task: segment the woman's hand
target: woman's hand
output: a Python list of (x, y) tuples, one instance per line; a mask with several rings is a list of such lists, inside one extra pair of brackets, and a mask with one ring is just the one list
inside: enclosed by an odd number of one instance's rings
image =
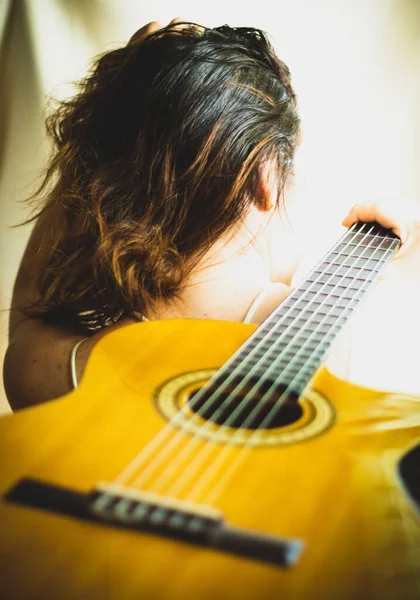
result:
[(384, 278), (407, 282), (420, 284), (420, 205), (413, 203), (401, 202), (391, 199), (385, 199), (374, 203), (361, 203), (354, 206), (342, 223), (345, 227), (349, 227), (358, 221), (372, 222), (376, 221), (386, 228), (392, 229), (401, 240), (402, 246), (384, 272)]

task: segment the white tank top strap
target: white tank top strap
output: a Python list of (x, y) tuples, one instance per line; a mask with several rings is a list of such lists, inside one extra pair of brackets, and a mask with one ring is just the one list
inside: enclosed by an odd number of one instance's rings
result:
[(70, 371), (72, 383), (74, 389), (77, 389), (78, 385), (76, 366), (76, 361), (77, 351), (81, 344), (88, 339), (87, 337), (80, 340), (73, 346), (70, 357)]

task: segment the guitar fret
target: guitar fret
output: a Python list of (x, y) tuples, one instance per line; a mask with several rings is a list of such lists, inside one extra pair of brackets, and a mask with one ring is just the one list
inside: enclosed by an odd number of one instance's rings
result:
[[(316, 282), (309, 282), (306, 287), (308, 287), (308, 293), (314, 292), (318, 295), (324, 293), (329, 296), (333, 296), (343, 298), (347, 300), (351, 300), (358, 291), (357, 289), (349, 288), (345, 288), (345, 286), (339, 286), (328, 283), (323, 283), (315, 281)], [(305, 290), (305, 286), (301, 289)]]
[(363, 247), (376, 248), (374, 247), (388, 248), (392, 247), (395, 243), (394, 239), (387, 236), (378, 236), (370, 234), (356, 233), (351, 236), (349, 240), (344, 239), (341, 243), (345, 243), (351, 246), (356, 245)]
[(339, 305), (346, 306), (350, 300), (352, 300), (353, 296), (346, 296), (338, 292), (334, 294), (335, 290), (336, 290), (335, 286), (329, 286), (329, 291), (328, 292), (323, 289), (319, 289), (319, 291), (312, 290), (308, 290), (305, 294), (305, 296), (299, 299), (299, 302), (307, 300), (308, 304), (335, 303), (333, 304)]
[(328, 283), (334, 285), (338, 283), (343, 284), (347, 287), (354, 281), (359, 281), (363, 282), (367, 281), (367, 277), (363, 277), (363, 273), (358, 273), (356, 277), (348, 275), (329, 274), (324, 272), (323, 273), (317, 274), (315, 278), (311, 277), (306, 280), (311, 283), (315, 282)]
[[(349, 254), (343, 253), (334, 252), (329, 255), (325, 261), (328, 264), (334, 263), (340, 266), (344, 263), (349, 267), (353, 266), (349, 260)], [(382, 262), (382, 258), (375, 253), (368, 257), (366, 255), (355, 257), (355, 263), (359, 266), (365, 266), (371, 264), (372, 267), (377, 265)]]
[(327, 316), (333, 316), (331, 317), (339, 316), (343, 311), (343, 307), (338, 307), (334, 305), (328, 305), (320, 304), (319, 306), (302, 309), (302, 314), (296, 319), (301, 321), (301, 325), (308, 323), (315, 320), (319, 315), (322, 319)]
[(377, 259), (387, 254), (391, 247), (387, 247), (380, 245), (376, 246), (366, 246), (355, 244), (348, 243), (344, 243), (337, 246), (334, 250), (334, 252), (347, 257), (353, 258), (357, 261), (360, 256), (370, 259), (372, 257)]
[[(328, 285), (332, 286), (336, 289), (339, 288), (343, 288), (347, 290), (351, 290), (356, 291), (360, 289), (367, 283), (371, 283), (374, 281), (371, 279), (347, 278), (348, 277), (338, 278), (340, 277), (330, 279), (330, 281), (327, 276), (321, 280), (313, 283), (319, 283), (323, 284), (328, 282)], [(322, 292), (323, 288), (319, 286), (319, 291)]]
[[(336, 275), (348, 275), (350, 271), (358, 274), (363, 273), (367, 270), (365, 267), (356, 264), (352, 265), (335, 265), (332, 263), (326, 262), (321, 264), (319, 267), (315, 269), (314, 273), (318, 274), (325, 273)], [(330, 269), (327, 267), (333, 267)]]

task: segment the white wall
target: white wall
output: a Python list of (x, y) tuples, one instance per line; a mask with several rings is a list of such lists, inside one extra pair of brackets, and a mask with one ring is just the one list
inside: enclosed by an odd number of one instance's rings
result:
[[(35, 178), (45, 161), (47, 147), (43, 134), (43, 113), (48, 95), (64, 96), (72, 91), (69, 82), (83, 76), (92, 56), (124, 42), (142, 25), (154, 19), (165, 23), (177, 16), (210, 26), (225, 24), (257, 26), (271, 33), (280, 56), (292, 70), (304, 125), (304, 142), (297, 160), (296, 209), (291, 211), (298, 231), (307, 245), (308, 263), (333, 242), (340, 229), (338, 224), (350, 204), (363, 198), (381, 195), (415, 196), (420, 188), (420, 170), (416, 166), (420, 158), (420, 2), (413, 0), (248, 0), (214, 3), (160, 0), (153, 3), (127, 0), (12, 0), (8, 22), (4, 0), (0, 12), (0, 37), (5, 23), (0, 53), (0, 178), (0, 316), (0, 359), (5, 350), (7, 337), (7, 314), (13, 281), (28, 233), (28, 228), (10, 229), (11, 225), (26, 217), (24, 206), (18, 203), (30, 193)], [(7, 410), (4, 394), (0, 398), (0, 410)]]

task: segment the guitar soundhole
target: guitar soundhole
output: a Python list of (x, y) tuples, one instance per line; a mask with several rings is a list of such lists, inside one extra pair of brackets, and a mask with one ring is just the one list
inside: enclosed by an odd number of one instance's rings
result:
[(191, 410), (205, 420), (210, 421), (218, 425), (225, 425), (232, 428), (249, 430), (264, 429), (274, 429), (293, 424), (302, 417), (303, 412), (296, 396), (290, 393), (286, 395), (283, 388), (278, 387), (274, 390), (269, 391), (260, 388), (257, 394), (254, 390), (255, 382), (250, 381), (245, 388), (238, 393), (233, 385), (231, 391), (220, 392), (208, 387), (204, 393), (198, 394), (199, 388), (188, 396), (188, 403)]
[(298, 443), (318, 435), (329, 429), (334, 422), (335, 414), (334, 409), (327, 399), (311, 388), (299, 396), (290, 391), (286, 394), (285, 387), (268, 380), (230, 380), (230, 385), (218, 377), (215, 368), (185, 373), (169, 380), (161, 387), (156, 390), (155, 404), (160, 414), (175, 427), (191, 434), (213, 440), (218, 443), (227, 443), (242, 446), (268, 446)]

